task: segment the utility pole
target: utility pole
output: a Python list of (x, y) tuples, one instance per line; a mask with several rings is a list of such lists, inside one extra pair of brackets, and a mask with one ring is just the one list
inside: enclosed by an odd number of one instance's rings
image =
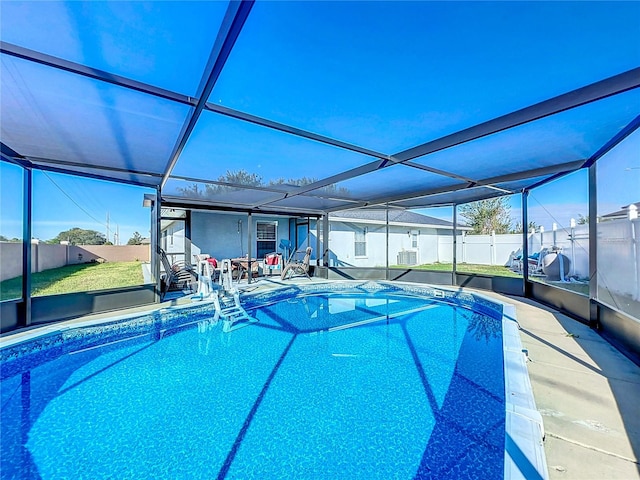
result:
[(110, 239), (110, 231), (109, 220), (110, 222), (109, 216), (109, 212), (107, 212), (106, 215), (106, 240), (109, 241)]

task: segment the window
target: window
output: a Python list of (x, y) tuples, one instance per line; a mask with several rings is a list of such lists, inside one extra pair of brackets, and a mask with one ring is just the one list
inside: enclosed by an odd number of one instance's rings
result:
[(355, 257), (361, 257), (366, 256), (366, 232), (367, 234), (366, 228), (364, 229), (355, 231)]
[(419, 231), (415, 230), (412, 230), (411, 233), (411, 248), (417, 249), (418, 247), (418, 241)]
[(257, 258), (263, 258), (268, 254), (276, 251), (277, 222), (257, 222), (256, 227), (257, 249)]

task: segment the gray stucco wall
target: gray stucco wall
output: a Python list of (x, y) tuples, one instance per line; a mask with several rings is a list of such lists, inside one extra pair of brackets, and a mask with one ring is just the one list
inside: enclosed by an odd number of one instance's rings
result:
[[(191, 219), (192, 242), (191, 249), (193, 254), (205, 253), (217, 259), (234, 258), (245, 256), (248, 252), (247, 241), (247, 226), (248, 216), (244, 214), (233, 214), (193, 211)], [(257, 246), (256, 233), (256, 222), (277, 222), (276, 248), (281, 239), (289, 239), (288, 221), (287, 217), (252, 215), (252, 227), (253, 235), (252, 256), (256, 258)]]

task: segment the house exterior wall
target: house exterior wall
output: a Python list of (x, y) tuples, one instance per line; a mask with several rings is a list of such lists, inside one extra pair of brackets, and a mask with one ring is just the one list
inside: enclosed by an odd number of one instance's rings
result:
[[(386, 266), (386, 230), (384, 226), (372, 224), (363, 224), (355, 222), (343, 222), (330, 220), (329, 225), (329, 266), (344, 266), (365, 267)], [(365, 232), (366, 248), (366, 255), (356, 256), (355, 246), (356, 238), (356, 231)]]
[[(247, 224), (248, 216), (244, 214), (231, 214), (215, 212), (207, 212), (193, 211), (191, 217), (191, 254), (208, 254), (217, 259), (244, 257), (248, 252), (247, 243)], [(281, 239), (289, 239), (288, 218), (279, 216), (262, 216), (252, 215), (252, 225), (253, 237), (252, 254), (255, 259), (257, 248), (256, 231), (258, 222), (277, 222), (276, 239), (276, 249)]]
[[(386, 229), (384, 225), (368, 222), (330, 220), (329, 245), (329, 266), (382, 267), (386, 266)], [(231, 258), (243, 256), (247, 253), (246, 215), (193, 211), (192, 216), (192, 254), (207, 253), (217, 258)], [(415, 252), (416, 264), (449, 263), (453, 261), (453, 238), (451, 229), (429, 227), (417, 225), (393, 225), (389, 226), (389, 266), (397, 266), (401, 252)], [(457, 262), (509, 266), (512, 257), (521, 254), (522, 234), (486, 235), (458, 234), (457, 239)], [(543, 247), (559, 246), (563, 248), (563, 252), (571, 261), (570, 274), (582, 277), (588, 276), (588, 225), (575, 227), (572, 238), (568, 231), (560, 230), (529, 234), (529, 254), (537, 252)], [(254, 235), (257, 221), (278, 221), (277, 239), (289, 239), (289, 219), (285, 217), (263, 217), (253, 215), (252, 219)], [(355, 256), (356, 233), (366, 231), (366, 255)], [(309, 244), (314, 250), (313, 259), (319, 254), (316, 250), (315, 221), (311, 220)], [(412, 247), (412, 235), (418, 231), (418, 247)], [(238, 221), (242, 221), (241, 232), (238, 232)], [(254, 242), (253, 253), (255, 258), (256, 246)]]
[(173, 222), (163, 228), (160, 240), (160, 245), (167, 255), (171, 263), (179, 261), (185, 261), (184, 256), (186, 241), (184, 223), (182, 219)]
[[(367, 223), (351, 222), (330, 220), (329, 246), (330, 250), (330, 266), (379, 267), (386, 267), (386, 229), (384, 225)], [(416, 264), (437, 262), (441, 256), (439, 249), (440, 237), (451, 237), (452, 230), (412, 226), (389, 225), (389, 266), (397, 265), (403, 252), (415, 252)], [(356, 231), (364, 232), (366, 228), (366, 255), (357, 257), (355, 253)], [(417, 232), (417, 247), (412, 246), (412, 236), (413, 232)]]
[[(416, 264), (430, 263), (437, 262), (439, 257), (438, 248), (438, 237), (447, 233), (444, 229), (408, 227), (393, 225), (389, 227), (389, 265), (395, 265), (402, 264), (401, 256), (403, 252), (415, 252), (416, 256)], [(417, 247), (413, 246), (412, 232), (417, 232)], [(451, 229), (447, 235), (451, 236)]]
[(449, 235), (440, 235), (438, 238), (438, 242), (437, 246), (438, 252), (438, 257), (437, 262), (442, 263), (453, 263), (453, 235), (451, 234)]

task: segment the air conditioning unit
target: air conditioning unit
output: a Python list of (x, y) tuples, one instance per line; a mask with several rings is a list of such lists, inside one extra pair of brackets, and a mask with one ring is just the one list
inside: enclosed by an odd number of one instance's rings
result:
[(397, 255), (397, 265), (417, 265), (417, 251), (400, 251)]

